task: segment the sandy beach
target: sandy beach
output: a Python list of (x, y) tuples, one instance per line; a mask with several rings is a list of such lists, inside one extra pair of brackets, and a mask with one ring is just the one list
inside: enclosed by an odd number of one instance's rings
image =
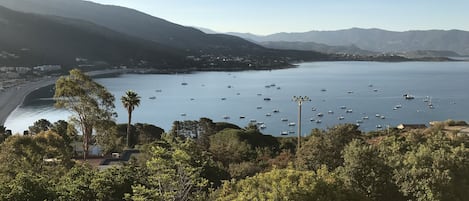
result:
[[(0, 125), (4, 125), (5, 122), (8, 117), (16, 108), (22, 104), (26, 96), (32, 92), (40, 88), (50, 85), (54, 84), (59, 77), (45, 77), (39, 79), (35, 81), (30, 81), (19, 85), (15, 87), (10, 88), (0, 91)], [(124, 73), (128, 71), (124, 69), (111, 69), (109, 70), (103, 70), (87, 72), (88, 75), (93, 76), (97, 76), (111, 74)]]
[(10, 88), (0, 91), (0, 125), (4, 125), (4, 124), (10, 113), (14, 111), (18, 106), (22, 104), (26, 96), (32, 92), (40, 88), (50, 85), (54, 84), (58, 77), (49, 77), (47, 78), (42, 78), (36, 81), (32, 81)]

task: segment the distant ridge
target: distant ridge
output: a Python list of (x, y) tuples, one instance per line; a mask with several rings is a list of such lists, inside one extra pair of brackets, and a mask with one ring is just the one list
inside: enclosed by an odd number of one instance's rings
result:
[(458, 30), (437, 30), (415, 31), (407, 31), (401, 32), (389, 31), (375, 28), (371, 29), (352, 28), (350, 29), (331, 31), (313, 31), (297, 33), (278, 33), (264, 36), (260, 36), (251, 34), (237, 33), (228, 33), (230, 34), (245, 38), (249, 40), (260, 42), (312, 42), (319, 43), (331, 46), (349, 46), (354, 45), (361, 49), (376, 52), (403, 52), (424, 50), (443, 51), (452, 51), (462, 55), (469, 55), (469, 32)]

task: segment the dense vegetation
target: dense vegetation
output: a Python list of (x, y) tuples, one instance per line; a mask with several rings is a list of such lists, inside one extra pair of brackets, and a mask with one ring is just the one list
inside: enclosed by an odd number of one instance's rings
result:
[[(82, 119), (96, 135), (78, 135), (74, 125), (83, 123), (77, 120), (50, 122), (44, 119), (39, 120), (29, 127), (30, 135), (9, 135), (4, 126), (0, 127), (0, 200), (178, 200), (317, 200), (424, 201), (464, 201), (469, 197), (469, 162), (468, 135), (446, 129), (452, 125), (461, 125), (466, 123), (450, 121), (434, 125), (430, 128), (403, 131), (391, 129), (376, 132), (362, 133), (357, 126), (349, 124), (338, 125), (326, 130), (313, 129), (310, 135), (304, 138), (301, 147), (296, 147), (296, 138), (276, 137), (262, 134), (254, 124), (243, 128), (227, 123), (217, 123), (205, 118), (195, 121), (174, 122), (173, 128), (168, 133), (153, 125), (137, 123), (132, 125), (123, 124), (118, 125), (108, 119), (101, 119), (89, 113), (103, 112), (90, 107), (96, 103), (88, 98), (97, 97), (94, 93), (87, 92), (90, 97), (80, 93), (87, 102), (81, 101), (81, 105), (88, 108), (84, 113), (88, 119)], [(128, 146), (138, 149), (140, 153), (129, 161), (100, 168), (78, 158), (71, 143), (81, 139), (85, 147), (89, 144), (99, 144), (106, 153), (119, 152)], [(93, 80), (81, 79), (81, 86), (92, 86)], [(64, 77), (57, 82), (56, 89), (65, 80), (69, 81), (71, 77)], [(70, 76), (80, 76), (80, 71), (72, 71)], [(66, 87), (60, 90), (66, 94)], [(105, 94), (105, 90), (98, 87), (101, 92)], [(105, 112), (113, 112), (110, 107)]]
[[(304, 146), (296, 150), (294, 138), (278, 138), (262, 134), (253, 126), (245, 128), (222, 128), (208, 119), (200, 119), (206, 123), (211, 132), (205, 132), (206, 142), (201, 141), (205, 137), (192, 138), (172, 132), (160, 135), (155, 133), (155, 137), (133, 141), (142, 152), (139, 156), (125, 164), (101, 170), (78, 161), (72, 160), (73, 150), (68, 144), (72, 138), (76, 138), (64, 122), (49, 123), (47, 127), (40, 129), (48, 130), (25, 136), (7, 136), (0, 148), (0, 200), (377, 200), (413, 200), (417, 201), (436, 200), (464, 200), (469, 194), (469, 150), (466, 146), (468, 140), (467, 136), (458, 136), (444, 131), (442, 126), (437, 126), (424, 130), (378, 132), (366, 134), (361, 132), (353, 125), (338, 125), (327, 130), (313, 130), (310, 136), (306, 137)], [(126, 125), (116, 125), (117, 147), (126, 147)], [(134, 134), (143, 135), (142, 124), (132, 126)], [(30, 128), (37, 131), (47, 120), (41, 120)]]

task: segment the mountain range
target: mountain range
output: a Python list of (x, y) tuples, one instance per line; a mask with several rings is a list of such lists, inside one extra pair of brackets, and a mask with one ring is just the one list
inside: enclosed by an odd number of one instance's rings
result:
[[(132, 9), (116, 6), (106, 5), (80, 0), (0, 0), (0, 65), (20, 65), (61, 64), (69, 66), (77, 65), (76, 58), (85, 58), (97, 63), (112, 65), (124, 65), (167, 68), (171, 67), (215, 70), (214, 68), (224, 69), (229, 68), (257, 69), (288, 66), (291, 62), (302, 61), (356, 60), (389, 60), (388, 56), (369, 56), (379, 55), (383, 52), (408, 52), (406, 56), (419, 57), (419, 55), (430, 56), (469, 54), (469, 32), (453, 30), (449, 31), (424, 31), (394, 32), (376, 29), (353, 29), (334, 31), (314, 31), (302, 33), (281, 33), (264, 36), (236, 33), (205, 33), (196, 28), (183, 26)], [(407, 60), (392, 55), (392, 61)], [(354, 54), (366, 55), (362, 57), (349, 56)]]
[[(398, 32), (379, 29), (369, 29), (354, 28), (345, 30), (331, 31), (314, 31), (294, 33), (278, 33), (262, 36), (246, 33), (226, 33), (233, 35), (263, 44), (267, 47), (283, 47), (287, 46), (291, 49), (316, 50), (322, 51), (320, 48), (305, 48), (305, 46), (311, 47), (311, 43), (320, 44), (328, 46), (332, 46), (347, 47), (354, 47), (355, 50), (362, 50), (380, 53), (420, 51), (424, 51), (428, 50), (435, 51), (451, 51), (463, 55), (469, 55), (469, 32), (458, 30), (438, 30), (416, 31), (410, 31)], [(277, 43), (282, 42), (282, 44)]]
[[(14, 53), (21, 49), (29, 49), (27, 63), (51, 61), (70, 64), (73, 58), (80, 57), (102, 60), (115, 64), (130, 64), (141, 63), (140, 61), (150, 62), (152, 66), (177, 66), (183, 68), (205, 67), (214, 65), (223, 67), (264, 66), (284, 66), (293, 61), (304, 60), (330, 60), (329, 55), (310, 51), (280, 50), (270, 49), (235, 36), (224, 34), (206, 34), (194, 28), (182, 26), (129, 8), (99, 4), (80, 0), (0, 0), (0, 6), (4, 6), (5, 14), (2, 15), (7, 26), (2, 27), (3, 34), (0, 40), (0, 52), (8, 49)], [(20, 59), (9, 59), (6, 63), (15, 63)], [(218, 63), (214, 60), (222, 58), (222, 62)], [(187, 57), (196, 58), (188, 61)], [(22, 23), (24, 26), (14, 26)]]

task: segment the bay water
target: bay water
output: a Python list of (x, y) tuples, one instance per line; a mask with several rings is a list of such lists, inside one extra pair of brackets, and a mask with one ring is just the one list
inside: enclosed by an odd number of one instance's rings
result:
[[(302, 135), (309, 134), (312, 128), (325, 129), (334, 125), (344, 123), (359, 124), (362, 131), (368, 131), (396, 126), (401, 123), (412, 124), (427, 124), (431, 121), (443, 121), (448, 119), (469, 120), (469, 62), (403, 62), (393, 63), (371, 62), (312, 62), (299, 64), (296, 68), (266, 71), (214, 72), (198, 72), (187, 74), (124, 74), (114, 77), (95, 79), (116, 96), (117, 123), (127, 122), (127, 113), (120, 101), (120, 97), (129, 89), (137, 92), (141, 97), (141, 103), (133, 113), (133, 122), (150, 123), (169, 131), (174, 120), (197, 120), (203, 116), (216, 121), (225, 121), (244, 127), (253, 122), (264, 126), (263, 133), (278, 136), (283, 132), (296, 136), (298, 109), (298, 104), (292, 100), (292, 96), (308, 96), (311, 100), (302, 104)], [(23, 105), (19, 107), (10, 115), (5, 124), (7, 128), (20, 133), (37, 120), (43, 118), (52, 122), (62, 119), (67, 120), (71, 113), (53, 108), (51, 93), (37, 93), (42, 95), (30, 95)], [(403, 94), (408, 94), (415, 99), (405, 99)]]

